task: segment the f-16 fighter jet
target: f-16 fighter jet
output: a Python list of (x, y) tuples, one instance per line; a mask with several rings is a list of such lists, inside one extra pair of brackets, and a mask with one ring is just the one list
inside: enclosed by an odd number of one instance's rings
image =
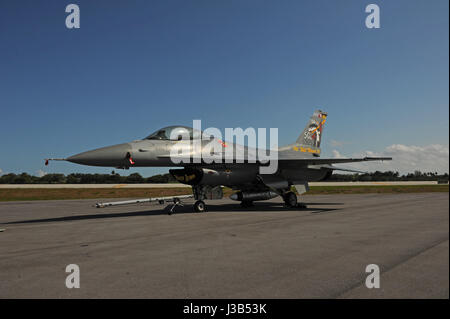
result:
[[(320, 146), (324, 127), (328, 114), (318, 109), (313, 114), (303, 131), (294, 143), (275, 149), (275, 155), (263, 161), (261, 149), (253, 148), (215, 138), (214, 136), (205, 136), (203, 131), (184, 126), (170, 126), (160, 129), (143, 139), (121, 144), (96, 149), (71, 156), (65, 159), (46, 159), (46, 164), (51, 160), (63, 160), (84, 165), (122, 168), (127, 169), (131, 167), (178, 167), (168, 170), (177, 181), (192, 186), (193, 195), (187, 195), (195, 198), (194, 211), (201, 212), (206, 210), (205, 200), (221, 199), (223, 195), (222, 186), (226, 186), (236, 191), (229, 198), (241, 202), (241, 206), (246, 207), (252, 206), (254, 201), (267, 200), (278, 196), (282, 197), (287, 208), (298, 207), (297, 196), (293, 190), (294, 186), (298, 194), (303, 194), (309, 189), (308, 182), (324, 180), (330, 177), (335, 170), (358, 172), (354, 170), (336, 167), (332, 164), (356, 162), (392, 160), (389, 157), (339, 158), (320, 158)], [(184, 196), (178, 197), (106, 203), (98, 203), (98, 207), (147, 201), (171, 201), (176, 204)], [(270, 172), (269, 167), (276, 168)]]

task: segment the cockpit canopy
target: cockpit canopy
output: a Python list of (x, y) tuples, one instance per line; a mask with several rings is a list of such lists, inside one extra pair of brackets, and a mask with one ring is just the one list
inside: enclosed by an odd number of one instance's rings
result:
[(201, 131), (188, 127), (184, 126), (167, 126), (169, 127), (162, 128), (146, 137), (145, 139), (150, 140), (175, 140), (173, 141), (182, 140), (186, 140), (201, 139)]

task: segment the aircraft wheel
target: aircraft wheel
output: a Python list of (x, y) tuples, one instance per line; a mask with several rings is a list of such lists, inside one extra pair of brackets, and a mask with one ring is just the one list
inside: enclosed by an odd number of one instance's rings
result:
[(206, 205), (203, 201), (199, 200), (195, 202), (193, 206), (194, 207), (194, 211), (197, 212), (205, 212), (206, 210)]
[(284, 199), (286, 207), (291, 208), (296, 207), (297, 205), (297, 197), (295, 193), (293, 192), (288, 192), (284, 195)]
[(240, 206), (243, 208), (248, 208), (254, 206), (253, 202), (251, 201), (241, 201)]

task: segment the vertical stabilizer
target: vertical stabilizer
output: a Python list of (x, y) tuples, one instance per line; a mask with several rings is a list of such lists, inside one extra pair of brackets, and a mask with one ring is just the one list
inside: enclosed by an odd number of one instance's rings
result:
[(327, 113), (320, 110), (316, 110), (311, 117), (308, 123), (302, 133), (297, 139), (295, 144), (300, 144), (300, 146), (306, 147), (314, 149), (320, 149), (320, 144), (322, 139), (323, 129), (325, 123), (327, 118)]

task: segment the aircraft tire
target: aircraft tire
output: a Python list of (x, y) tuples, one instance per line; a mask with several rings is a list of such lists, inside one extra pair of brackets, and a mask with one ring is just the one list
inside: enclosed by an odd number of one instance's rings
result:
[(247, 208), (255, 206), (253, 205), (255, 204), (251, 201), (241, 201), (240, 206), (243, 208)]
[(199, 200), (195, 202), (193, 206), (195, 212), (205, 212), (206, 210), (206, 205), (203, 201)]
[(291, 192), (287, 192), (284, 196), (284, 201), (287, 208), (290, 208), (297, 207), (297, 197), (295, 193), (290, 191)]

